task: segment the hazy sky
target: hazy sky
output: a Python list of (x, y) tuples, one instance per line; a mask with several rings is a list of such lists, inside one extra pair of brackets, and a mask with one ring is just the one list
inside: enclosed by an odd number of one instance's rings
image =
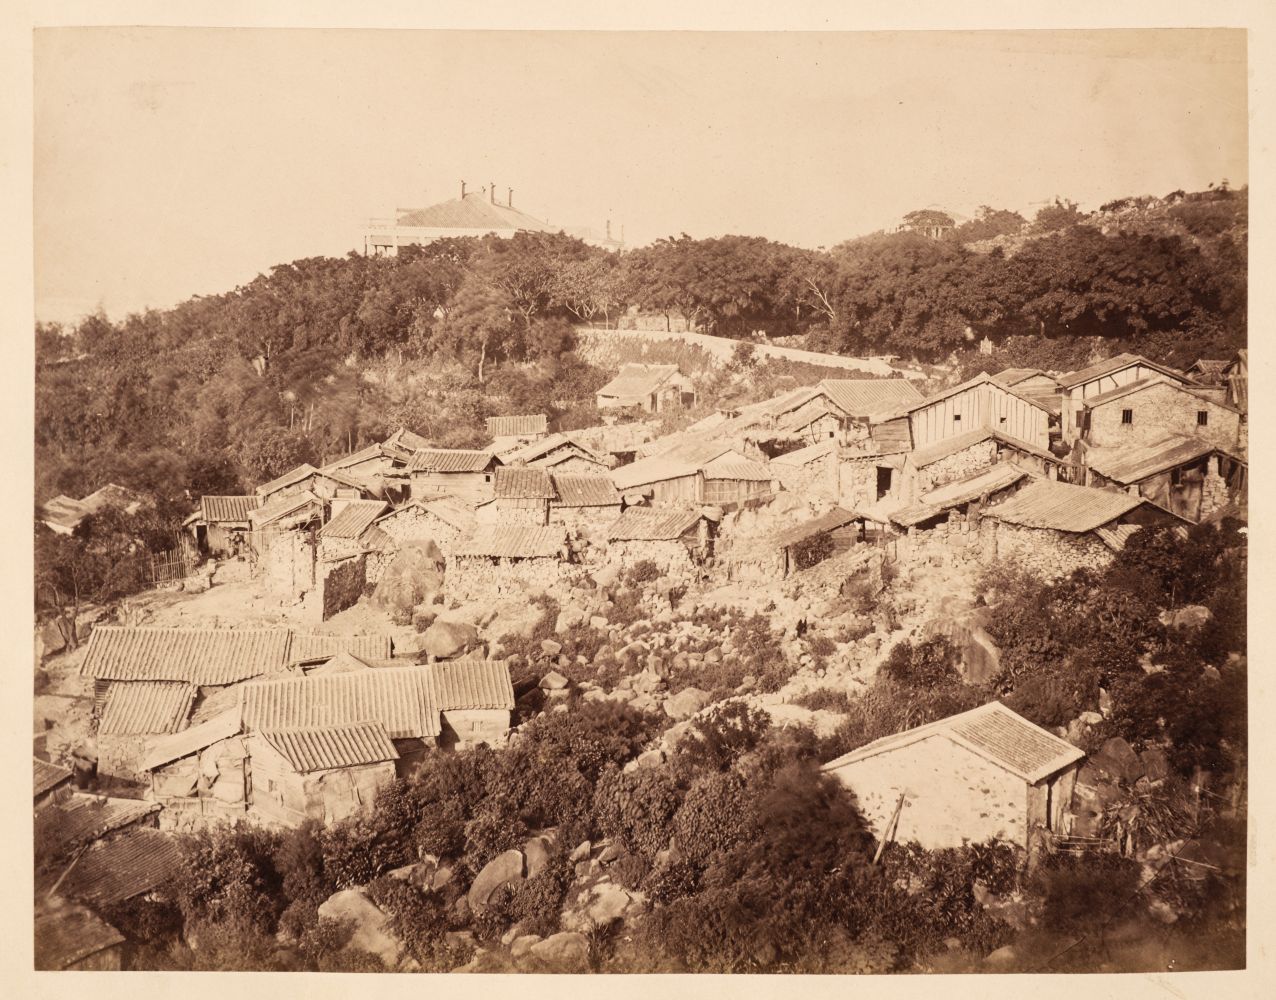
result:
[(232, 288), (281, 261), (360, 248), (367, 217), (457, 197), (460, 180), (514, 189), (515, 206), (562, 225), (622, 225), (631, 246), (683, 231), (697, 237), (744, 233), (815, 247), (889, 226), (908, 210), (935, 204), (970, 215), (981, 203), (1033, 213), (1037, 203), (1061, 194), (1088, 208), (1124, 195), (1200, 189), (1225, 177), (1234, 185), (1247, 183), (1245, 42), (1243, 33), (1194, 30), (1001, 33), (550, 33), (146, 28), (38, 30), (35, 53), (35, 195), (36, 307), (39, 318), (69, 320), (102, 305), (111, 316)]

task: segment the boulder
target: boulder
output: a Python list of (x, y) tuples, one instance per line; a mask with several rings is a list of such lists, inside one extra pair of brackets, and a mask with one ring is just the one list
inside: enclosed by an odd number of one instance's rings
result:
[(563, 926), (569, 930), (585, 930), (591, 926), (604, 926), (624, 916), (632, 901), (631, 895), (621, 887), (607, 880), (594, 885), (578, 900), (575, 908), (563, 915)]
[(436, 620), (422, 634), (421, 647), (428, 656), (442, 660), (457, 658), (479, 646), (478, 630), (474, 625), (464, 622)]
[(521, 850), (513, 849), (502, 853), (487, 864), (479, 873), (472, 884), (466, 897), (472, 912), (479, 913), (483, 911), (493, 893), (500, 887), (509, 883), (523, 881), (525, 869), (525, 859)]
[(572, 862), (578, 862), (583, 860), (587, 860), (590, 856), (592, 846), (590, 841), (586, 840), (577, 845), (572, 851), (568, 858)]
[(543, 940), (540, 935), (532, 934), (527, 934), (516, 937), (510, 944), (510, 953), (511, 957), (517, 960), (522, 958), (529, 954), (534, 946)]
[(1150, 748), (1141, 752), (1139, 756), (1143, 769), (1144, 776), (1153, 782), (1159, 781), (1169, 777), (1169, 767), (1166, 755), (1160, 749)]
[(529, 947), (530, 955), (552, 967), (563, 971), (580, 972), (588, 970), (589, 943), (586, 937), (579, 932), (561, 931)]
[(551, 671), (542, 677), (539, 683), (539, 687), (543, 690), (550, 691), (556, 691), (565, 689), (569, 683), (568, 678), (556, 671)]
[(1013, 945), (1007, 945), (997, 949), (984, 958), (984, 964), (995, 969), (1007, 969), (1013, 966), (1018, 959), (1018, 953)]
[(362, 889), (352, 888), (336, 893), (318, 907), (318, 917), (339, 921), (349, 921), (353, 926), (353, 932), (345, 947), (369, 952), (380, 957), (388, 968), (394, 968), (405, 950), (404, 942), (391, 930), (389, 916), (379, 909), (366, 895)]
[(371, 598), (372, 606), (393, 616), (410, 616), (414, 609), (428, 597), (440, 591), (443, 584), (444, 557), (432, 541), (419, 539), (401, 542), (398, 550), (383, 571)]
[(556, 641), (551, 639), (546, 639), (541, 641), (541, 648), (544, 653), (549, 656), (556, 656), (562, 651), (562, 645)]
[(622, 847), (616, 844), (608, 844), (600, 853), (597, 860), (603, 864), (608, 864), (617, 861), (627, 853)]
[(589, 625), (596, 630), (605, 630), (609, 623), (606, 617), (599, 615), (592, 615), (589, 620)]
[(1143, 766), (1138, 755), (1127, 741), (1119, 737), (1113, 737), (1104, 742), (1100, 750), (1089, 758), (1089, 763), (1097, 770), (1113, 778), (1120, 779), (1132, 784), (1143, 774)]
[(1209, 608), (1201, 605), (1186, 605), (1172, 612), (1167, 612), (1161, 616), (1163, 623), (1172, 628), (1199, 629), (1211, 620), (1213, 616)]
[(663, 709), (667, 716), (677, 721), (682, 721), (688, 719), (706, 706), (710, 700), (710, 695), (706, 692), (697, 688), (691, 687), (684, 689), (664, 702)]

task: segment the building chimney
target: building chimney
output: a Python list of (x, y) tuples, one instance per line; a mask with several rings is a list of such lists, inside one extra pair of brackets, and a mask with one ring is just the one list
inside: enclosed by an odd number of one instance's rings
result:
[(463, 179), (461, 182), (461, 199), (464, 199), (466, 195), (466, 183)]
[(507, 201), (507, 206), (512, 208), (512, 188), (508, 188)]
[(495, 186), (494, 182), (489, 182), (489, 195), (490, 203), (494, 205), (495, 203), (494, 195), (495, 191)]

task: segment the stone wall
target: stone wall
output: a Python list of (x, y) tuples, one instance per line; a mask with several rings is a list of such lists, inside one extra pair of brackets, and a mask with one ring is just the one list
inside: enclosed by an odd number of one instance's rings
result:
[(1200, 512), (1201, 519), (1204, 519), (1216, 511), (1226, 507), (1231, 500), (1230, 492), (1226, 481), (1216, 472), (1217, 458), (1211, 457), (1209, 464), (1209, 469), (1202, 484)]
[(510, 526), (544, 526), (547, 522), (547, 500), (521, 500), (495, 499), (479, 505), (475, 509), (476, 522), (485, 525)]
[(784, 489), (810, 499), (826, 499), (834, 501), (839, 500), (839, 460), (835, 451), (801, 466), (790, 466), (779, 463), (771, 466), (773, 472), (777, 474)]
[(610, 543), (607, 550), (607, 562), (627, 568), (645, 560), (653, 561), (660, 569), (663, 575), (685, 581), (693, 579), (699, 572), (686, 544), (677, 540), (655, 541), (618, 541)]
[(160, 828), (181, 831), (194, 831), (243, 817), (246, 810), (246, 762), (247, 754), (242, 737), (233, 737), (214, 744), (198, 753), (158, 768), (153, 775), (153, 788), (148, 797), (164, 805), (160, 815)]
[(310, 532), (302, 530), (265, 531), (254, 533), (253, 538), (257, 549), (256, 572), (267, 590), (294, 599), (315, 586), (316, 546), (311, 544)]
[(883, 835), (902, 794), (905, 798), (894, 839), (901, 844), (914, 840), (927, 849), (957, 848), (967, 843), (981, 843), (991, 838), (1027, 847), (1028, 785), (1014, 775), (939, 735), (931, 737), (842, 766), (831, 772), (855, 794), (858, 806), (876, 836)]
[(1018, 526), (986, 518), (983, 522), (984, 530), (990, 532), (995, 539), (992, 551), (996, 558), (1009, 560), (1047, 580), (1057, 579), (1081, 568), (1100, 569), (1110, 564), (1114, 557), (1112, 551), (1091, 533), (1078, 534)]
[(995, 439), (990, 438), (920, 468), (909, 466), (905, 473), (905, 485), (902, 495), (910, 502), (916, 501), (921, 494), (940, 486), (966, 478), (994, 465), (997, 460)]
[(553, 590), (572, 574), (571, 565), (552, 558), (508, 559), (493, 560), (486, 557), (461, 557), (449, 556), (443, 586), (447, 595), (461, 601), (480, 599), (523, 592), (528, 589)]
[[(842, 458), (839, 463), (838, 496), (840, 506), (852, 511), (861, 510), (877, 502), (877, 467), (891, 465), (891, 460), (884, 456), (858, 456), (850, 458)], [(888, 496), (897, 496), (902, 474), (898, 468), (892, 468), (892, 488)]]
[(322, 619), (326, 620), (357, 603), (367, 589), (366, 558), (361, 554), (334, 564), (327, 563), (321, 564), (322, 578)]
[(448, 710), (441, 713), (442, 731), (440, 741), (443, 746), (453, 749), (468, 749), (484, 742), (490, 746), (498, 746), (504, 742), (509, 730), (511, 713), (507, 710), (489, 710), (472, 709), (468, 710)]
[(406, 540), (432, 540), (445, 556), (451, 554), (456, 542), (461, 537), (462, 531), (447, 522), (417, 507), (409, 507), (378, 523), (378, 527), (400, 543)]
[[(1186, 435), (1229, 450), (1237, 449), (1240, 432), (1240, 415), (1235, 411), (1167, 384), (1157, 384), (1093, 408), (1090, 412), (1090, 426), (1086, 436), (1090, 445), (1103, 448), (1147, 444), (1160, 440), (1168, 434)], [(1197, 424), (1197, 411), (1206, 411), (1208, 422), (1204, 427)], [(1132, 424), (1122, 424), (1122, 416), (1125, 409), (1132, 410)]]

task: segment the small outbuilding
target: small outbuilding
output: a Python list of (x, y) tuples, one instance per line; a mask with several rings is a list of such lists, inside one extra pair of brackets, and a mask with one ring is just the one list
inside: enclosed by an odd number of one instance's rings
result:
[(1148, 499), (1190, 521), (1197, 522), (1232, 504), (1242, 504), (1246, 500), (1248, 465), (1238, 455), (1208, 442), (1179, 435), (1172, 435), (1150, 444), (1108, 449), (1091, 449), (1086, 452), (1088, 485), (1117, 488)]
[(428, 499), (432, 497), (450, 496), (474, 505), (492, 497), (495, 469), (503, 464), (501, 459), (488, 450), (438, 449), (422, 449), (414, 454), (405, 469), (410, 482), (410, 494), (413, 499)]
[(544, 438), (547, 434), (547, 418), (545, 414), (511, 415), (490, 417), (486, 418), (486, 430), (492, 441), (491, 450), (498, 455), (503, 455), (527, 444)]
[(608, 530), (608, 559), (627, 566), (643, 561), (653, 561), (666, 573), (684, 573), (709, 561), (713, 554), (714, 522), (701, 511), (679, 511), (657, 510), (641, 507), (632, 507), (625, 510)]
[(635, 407), (651, 413), (663, 412), (668, 409), (695, 406), (696, 396), (694, 385), (675, 365), (629, 363), (623, 365), (616, 377), (597, 391), (596, 404), (599, 410), (618, 408)]

